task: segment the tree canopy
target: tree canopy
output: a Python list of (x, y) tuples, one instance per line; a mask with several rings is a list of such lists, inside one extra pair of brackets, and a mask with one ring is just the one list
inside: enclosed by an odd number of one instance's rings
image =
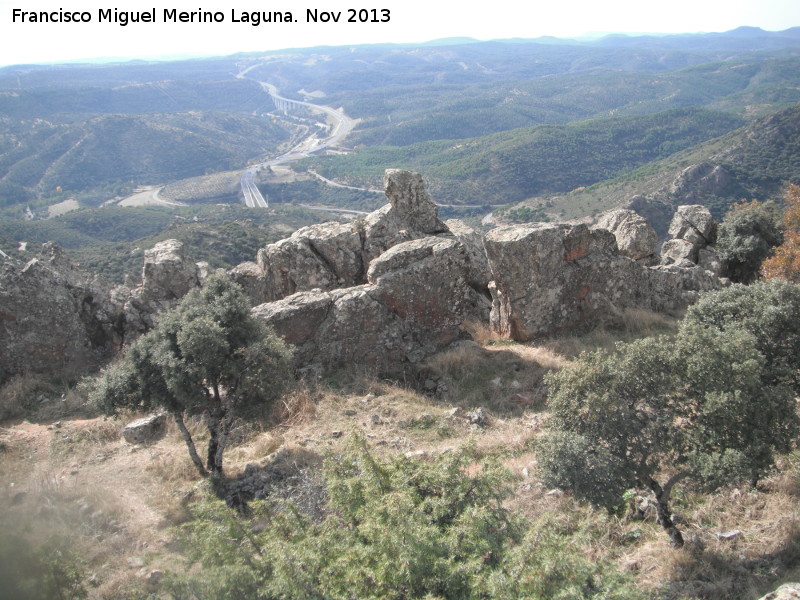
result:
[[(137, 340), (120, 359), (105, 370), (97, 380), (93, 397), (109, 414), (122, 407), (140, 410), (162, 409), (172, 414), (187, 444), (191, 457), (201, 474), (221, 473), (227, 438), (237, 407), (268, 402), (278, 395), (289, 378), (290, 353), (281, 340), (264, 324), (252, 316), (241, 288), (224, 275), (213, 275), (204, 286), (189, 293), (176, 308), (161, 315), (155, 328)], [(191, 436), (184, 423), (184, 413), (203, 415), (210, 434), (205, 467), (200, 459)]]
[[(707, 295), (686, 318), (675, 337), (661, 336), (618, 345), (614, 353), (597, 352), (581, 355), (573, 367), (549, 374), (550, 432), (542, 443), (539, 461), (546, 484), (572, 490), (576, 496), (611, 510), (617, 509), (627, 488), (649, 489), (655, 500), (658, 519), (676, 547), (684, 542), (672, 519), (669, 505), (672, 488), (683, 479), (709, 490), (744, 479), (754, 484), (772, 464), (776, 452), (789, 451), (799, 431), (794, 399), (798, 360), (793, 348), (784, 348), (770, 332), (779, 323), (796, 330), (800, 311), (800, 289), (790, 284), (761, 284), (753, 288), (739, 287)], [(739, 307), (738, 317), (725, 318), (725, 308)], [(790, 343), (796, 344), (799, 336), (790, 336)]]
[(757, 277), (762, 263), (770, 254), (773, 248), (783, 242), (781, 226), (780, 211), (776, 204), (770, 201), (763, 203), (753, 200), (752, 202), (736, 204), (728, 211), (719, 227), (716, 249), (724, 267), (724, 275), (739, 283), (750, 283)]

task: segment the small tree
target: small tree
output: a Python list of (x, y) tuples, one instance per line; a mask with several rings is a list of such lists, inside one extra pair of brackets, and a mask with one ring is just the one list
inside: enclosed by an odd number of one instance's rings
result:
[(764, 380), (766, 359), (759, 350), (756, 336), (746, 331), (685, 326), (675, 338), (650, 338), (620, 345), (612, 356), (599, 352), (582, 355), (575, 366), (549, 375), (550, 434), (542, 441), (539, 461), (546, 484), (572, 490), (577, 497), (612, 510), (619, 508), (624, 492), (631, 487), (649, 490), (655, 501), (658, 521), (677, 548), (683, 545), (683, 537), (671, 518), (670, 499), (675, 484), (688, 479), (709, 490), (745, 478), (754, 483), (772, 463), (774, 452), (788, 450), (798, 430), (791, 388)]
[(729, 210), (719, 228), (716, 249), (724, 267), (723, 274), (736, 282), (750, 283), (757, 277), (761, 264), (769, 255), (773, 248), (783, 241), (780, 220), (780, 211), (773, 201), (763, 203), (753, 200), (752, 202), (737, 204)]
[(767, 279), (781, 279), (800, 284), (800, 185), (791, 184), (788, 188), (785, 198), (786, 202), (783, 219), (784, 235), (784, 242), (775, 251), (774, 255), (763, 263), (761, 273)]
[[(242, 406), (267, 402), (276, 397), (289, 377), (290, 354), (283, 342), (264, 324), (252, 316), (241, 288), (222, 274), (209, 277), (205, 287), (191, 291), (176, 308), (161, 315), (155, 328), (143, 336), (129, 348), (123, 357), (104, 371), (96, 382), (93, 398), (110, 414), (122, 407), (143, 410), (162, 408), (172, 415), (187, 445), (191, 457), (201, 475), (221, 474), (228, 433), (237, 409)], [(184, 414), (188, 413), (202, 413), (210, 435), (205, 466), (199, 456), (193, 440), (184, 422)]]

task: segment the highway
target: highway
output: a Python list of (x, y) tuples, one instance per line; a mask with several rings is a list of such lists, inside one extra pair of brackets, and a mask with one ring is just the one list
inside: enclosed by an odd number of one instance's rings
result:
[[(296, 107), (304, 107), (316, 112), (325, 113), (326, 120), (332, 123), (330, 134), (324, 138), (319, 138), (315, 135), (310, 135), (297, 144), (289, 151), (277, 157), (253, 166), (242, 174), (240, 180), (246, 206), (253, 208), (268, 208), (268, 201), (262, 196), (255, 183), (255, 174), (257, 170), (305, 158), (314, 153), (329, 147), (335, 146), (342, 142), (355, 126), (357, 121), (347, 116), (342, 109), (335, 109), (331, 107), (291, 99), (281, 96), (275, 86), (266, 82), (258, 81), (265, 93), (269, 94), (276, 106), (286, 111)], [(242, 79), (246, 77), (247, 73), (259, 65), (253, 65), (240, 72), (236, 77)]]
[(268, 208), (268, 203), (257, 187), (254, 180), (254, 171), (248, 170), (241, 175), (240, 181), (245, 201), (246, 206), (250, 208)]

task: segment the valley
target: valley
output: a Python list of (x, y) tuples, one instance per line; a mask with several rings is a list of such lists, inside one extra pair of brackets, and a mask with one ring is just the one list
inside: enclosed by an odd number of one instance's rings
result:
[[(747, 27), (721, 33), (495, 40), (447, 39), (428, 43), (319, 46), (180, 60), (0, 67), (0, 530), (0, 596), (23, 600), (224, 600), (329, 598), (479, 600), (756, 600), (800, 579), (800, 262), (800, 27), (773, 32)], [(242, 28), (273, 14), (241, 13)]]

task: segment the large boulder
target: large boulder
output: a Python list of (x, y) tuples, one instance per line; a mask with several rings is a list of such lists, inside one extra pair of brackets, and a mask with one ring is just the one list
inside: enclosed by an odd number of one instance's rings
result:
[(183, 243), (174, 239), (169, 239), (158, 243), (152, 248), (145, 251), (142, 278), (141, 298), (146, 302), (163, 303), (169, 304), (180, 299), (192, 289), (200, 285), (198, 265), (187, 257)]
[(368, 283), (344, 289), (301, 291), (284, 299), (254, 307), (253, 314), (267, 322), (288, 342), (296, 347), (297, 368), (320, 371), (333, 369), (349, 364), (357, 364), (383, 372), (401, 371), (409, 364), (418, 363), (430, 354), (456, 340), (461, 334), (460, 326), (468, 309), (467, 258), (463, 246), (454, 239), (429, 237), (398, 244), (370, 264)]
[(634, 260), (649, 264), (654, 261), (658, 239), (657, 233), (647, 221), (633, 210), (627, 209), (616, 209), (602, 214), (595, 227), (605, 229), (614, 234), (620, 254)]
[(111, 301), (109, 287), (96, 277), (80, 270), (66, 258), (60, 248), (50, 243), (44, 245), (40, 255), (23, 265), (6, 262), (0, 273), (0, 380), (12, 375), (25, 372), (37, 372), (59, 377), (72, 377), (97, 366), (110, 357), (121, 342), (120, 329), (121, 314)]
[(122, 431), (123, 438), (130, 444), (144, 444), (151, 443), (160, 439), (165, 435), (167, 421), (165, 413), (154, 414), (138, 419), (127, 424)]
[(367, 268), (371, 261), (393, 246), (408, 241), (439, 234), (450, 235), (447, 226), (439, 220), (436, 206), (426, 191), (420, 174), (391, 168), (385, 172), (384, 186), (388, 204), (360, 220), (350, 223), (329, 222), (300, 229), (288, 238), (261, 248), (256, 257), (257, 271), (251, 267), (234, 269), (230, 274), (245, 287), (254, 305), (277, 300), (298, 292), (316, 289), (329, 290), (366, 284)]
[(159, 243), (145, 251), (141, 285), (131, 288), (120, 286), (112, 290), (111, 297), (113, 302), (121, 308), (123, 326), (122, 331), (126, 343), (152, 328), (157, 314), (162, 311), (174, 308), (188, 292), (202, 285), (204, 270), (187, 255), (183, 243), (173, 238)]
[(694, 264), (699, 264), (718, 275), (721, 267), (712, 246), (716, 240), (717, 224), (707, 207), (700, 205), (684, 205), (677, 208), (669, 227), (668, 234), (670, 238), (662, 245), (661, 254), (661, 264), (667, 265), (674, 264), (685, 266), (687, 262)]
[(258, 251), (256, 262), (260, 269), (265, 294), (261, 302), (276, 300), (297, 292), (316, 288), (331, 289), (356, 285), (363, 282), (365, 273), (361, 233), (355, 225), (331, 222), (302, 228), (288, 238), (269, 245)]
[(717, 224), (707, 207), (700, 205), (682, 205), (677, 208), (667, 233), (670, 238), (687, 240), (699, 248), (716, 243)]
[(494, 297), (490, 325), (500, 335), (521, 341), (565, 333), (588, 323), (595, 324), (604, 320), (615, 319), (627, 309), (640, 308), (661, 312), (675, 312), (695, 300), (699, 291), (722, 286), (722, 282), (712, 274), (698, 267), (689, 268), (663, 267), (649, 268), (619, 254), (615, 237), (605, 229), (590, 229), (585, 225), (549, 224), (534, 224), (498, 228), (485, 235), (484, 243), (494, 278), (490, 288)]

